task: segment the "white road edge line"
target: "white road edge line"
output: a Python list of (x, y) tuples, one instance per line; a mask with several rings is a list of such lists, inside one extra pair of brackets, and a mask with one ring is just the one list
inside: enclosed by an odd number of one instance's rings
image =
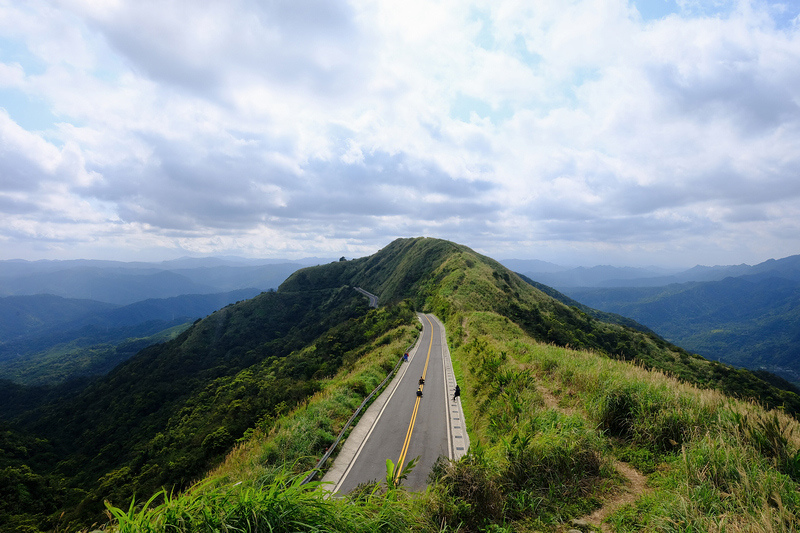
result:
[(449, 349), (447, 349), (447, 355), (444, 353), (447, 348), (445, 330), (443, 325), (436, 316), (431, 315), (436, 322), (440, 332), (440, 339), (442, 355), (442, 363), (444, 387), (444, 398), (445, 410), (447, 413), (447, 431), (448, 457), (451, 461), (455, 459), (455, 451), (453, 443), (453, 435), (452, 426), (453, 424), (449, 399), (450, 392), (449, 383), (449, 378), (453, 371), (448, 372), (449, 362), (450, 362), (449, 353)]

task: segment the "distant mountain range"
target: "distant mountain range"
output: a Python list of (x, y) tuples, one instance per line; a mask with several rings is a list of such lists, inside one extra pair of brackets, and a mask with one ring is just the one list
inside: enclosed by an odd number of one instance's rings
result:
[[(770, 260), (754, 266), (742, 265), (726, 267), (699, 267), (667, 277), (617, 280), (618, 286), (612, 287), (615, 280), (595, 278), (594, 283), (582, 287), (566, 284), (559, 287), (563, 293), (589, 307), (631, 318), (656, 332), (667, 340), (705, 357), (752, 369), (766, 369), (796, 383), (800, 381), (800, 254), (777, 260)], [(574, 276), (573, 282), (578, 279), (588, 283), (591, 278)]]
[(655, 287), (677, 283), (718, 281), (728, 277), (768, 273), (777, 270), (790, 272), (797, 269), (798, 255), (781, 260), (770, 260), (755, 266), (746, 265), (704, 266), (699, 265), (685, 270), (668, 269), (657, 267), (619, 267), (604, 265), (589, 267), (567, 267), (535, 260), (516, 260), (512, 259), (500, 261), (503, 265), (540, 283), (559, 289), (571, 287)]
[(165, 298), (189, 294), (210, 294), (248, 288), (254, 288), (264, 290), (275, 289), (292, 273), (301, 267), (313, 265), (325, 260), (311, 258), (299, 261), (263, 262), (229, 260), (217, 258), (187, 259), (158, 263), (126, 263), (122, 262), (78, 260), (70, 261), (0, 261), (0, 296), (49, 294), (68, 298), (93, 300), (121, 305), (125, 305), (151, 298)]
[[(186, 258), (158, 263), (78, 260), (72, 261), (0, 261), (0, 302), (0, 377), (27, 383), (53, 383), (71, 379), (74, 375), (102, 373), (109, 369), (109, 361), (119, 361), (132, 355), (127, 348), (116, 354), (112, 348), (124, 342), (129, 347), (170, 337), (167, 331), (208, 314), (228, 304), (277, 287), (290, 275), (304, 266), (337, 262), (333, 259), (309, 258), (297, 261), (229, 258)], [(648, 328), (671, 342), (709, 358), (753, 369), (765, 368), (794, 382), (800, 382), (800, 314), (800, 255), (751, 265), (701, 266), (679, 271), (653, 267), (642, 268), (603, 266), (571, 268), (539, 260), (507, 259), (500, 263), (527, 278), (541, 290), (587, 312), (598, 310), (609, 314), (602, 319), (630, 325)], [(47, 360), (73, 361), (53, 375), (45, 371)]]
[(80, 376), (103, 374), (144, 347), (173, 337), (192, 322), (234, 302), (251, 298), (263, 291), (274, 290), (290, 275), (300, 268), (334, 260), (311, 258), (298, 261), (278, 260), (257, 261), (234, 258), (185, 258), (158, 263), (80, 260), (64, 261), (0, 261), (0, 378), (26, 384), (47, 385), (62, 383)]
[(169, 340), (198, 318), (202, 318), (229, 304), (254, 297), (262, 291), (255, 289), (242, 289), (224, 293), (179, 296), (161, 299), (150, 299), (123, 306), (88, 300), (71, 299), (50, 295), (14, 296), (0, 298), (0, 379), (9, 379), (22, 384), (41, 385), (57, 384), (82, 376), (103, 374), (148, 345)]

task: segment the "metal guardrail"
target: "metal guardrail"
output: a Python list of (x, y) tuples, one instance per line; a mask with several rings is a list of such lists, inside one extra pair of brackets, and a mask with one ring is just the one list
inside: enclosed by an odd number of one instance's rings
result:
[(402, 355), (394, 368), (390, 371), (384, 379), (364, 400), (347, 422), (332, 445), (328, 448), (323, 456), (307, 476), (301, 483), (302, 485), (312, 481), (321, 468), (329, 458), (338, 445), (347, 430), (361, 412), (365, 406), (373, 397), (378, 391), (382, 389), (389, 379), (393, 377), (403, 362)]

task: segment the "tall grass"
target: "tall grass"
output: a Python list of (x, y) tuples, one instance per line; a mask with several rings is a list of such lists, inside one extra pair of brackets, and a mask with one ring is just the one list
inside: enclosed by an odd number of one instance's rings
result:
[[(493, 458), (492, 470), (504, 473), (488, 485), (499, 486), (504, 506), (499, 516), (488, 512), (483, 520), (496, 524), (517, 524), (537, 530), (553, 530), (598, 502), (615, 481), (608, 464), (615, 457), (629, 462), (649, 474), (650, 491), (611, 515), (609, 522), (619, 532), (646, 531), (800, 531), (800, 487), (797, 482), (800, 467), (800, 438), (797, 421), (778, 411), (765, 411), (758, 405), (733, 399), (716, 391), (699, 389), (657, 371), (585, 351), (572, 350), (536, 342), (508, 319), (487, 312), (460, 315), (460, 347), (452, 352), (470, 385), (461, 400), (470, 407), (470, 436), (490, 445), (485, 455)], [(546, 392), (558, 401), (557, 409), (543, 408), (540, 395)], [(517, 398), (527, 398), (521, 408), (501, 395), (507, 386)], [(517, 484), (527, 488), (524, 499), (508, 486)], [(547, 493), (531, 489), (535, 486), (551, 488)], [(516, 509), (514, 498), (528, 502)], [(553, 503), (567, 512), (552, 512)]]
[(508, 320), (496, 320), (490, 314), (478, 313), (479, 318), (467, 323), (469, 333), (479, 331), (488, 335), (470, 336), (454, 350), (454, 357), (468, 385), (468, 393), (462, 393), (465, 410), (472, 415), (469, 420), (471, 449), (460, 462), (439, 465), (432, 474), (433, 485), (428, 502), (434, 522), (446, 525), (454, 531), (483, 531), (489, 528), (506, 528), (510, 531), (546, 531), (592, 511), (613, 483), (614, 472), (606, 458), (605, 445), (597, 429), (580, 417), (547, 408), (531, 368), (523, 368), (504, 351), (499, 349), (491, 332), (492, 324), (508, 327)]
[(327, 498), (318, 481), (302, 485), (303, 476), (297, 476), (282, 470), (269, 483), (255, 487), (228, 486), (209, 489), (200, 485), (177, 497), (163, 492), (164, 503), (153, 507), (146, 505), (139, 509), (133, 503), (127, 511), (108, 505), (108, 513), (115, 523), (118, 533), (231, 532), (336, 532), (369, 533), (377, 531), (408, 531), (428, 527), (420, 514), (413, 512), (411, 501), (401, 490), (391, 490), (383, 494), (375, 493), (355, 504), (344, 500)]
[(610, 519), (618, 532), (649, 531), (706, 531), (710, 532), (777, 531), (797, 531), (800, 526), (800, 497), (796, 483), (770, 466), (769, 461), (744, 441), (730, 433), (712, 434), (708, 432), (693, 439), (677, 454), (665, 463), (657, 474), (651, 476), (650, 481), (654, 491), (648, 496), (614, 514)]

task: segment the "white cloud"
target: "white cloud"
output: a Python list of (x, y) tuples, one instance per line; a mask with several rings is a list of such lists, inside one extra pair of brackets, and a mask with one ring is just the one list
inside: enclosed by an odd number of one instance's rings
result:
[[(14, 215), (0, 230), (21, 252), (31, 243), (56, 243), (73, 238), (104, 253), (119, 246), (264, 255), (273, 250), (373, 250), (397, 236), (425, 234), (458, 240), (492, 254), (520, 242), (516, 256), (531, 256), (528, 246), (586, 254), (670, 254), (691, 252), (700, 238), (717, 263), (796, 254), (800, 158), (800, 31), (790, 6), (758, 2), (727, 2), (712, 10), (685, 1), (662, 18), (638, 15), (646, 6), (620, 0), (424, 2), (285, 0), (269, 3), (241, 0), (210, 5), (187, 1), (72, 0), (20, 2), (0, 1), (0, 34), (18, 52), (0, 53), (0, 85), (44, 104), (54, 119), (49, 130), (25, 131), (10, 100), (0, 122), (6, 145), (0, 152), (0, 211)], [(68, 197), (77, 210), (51, 200)]]

